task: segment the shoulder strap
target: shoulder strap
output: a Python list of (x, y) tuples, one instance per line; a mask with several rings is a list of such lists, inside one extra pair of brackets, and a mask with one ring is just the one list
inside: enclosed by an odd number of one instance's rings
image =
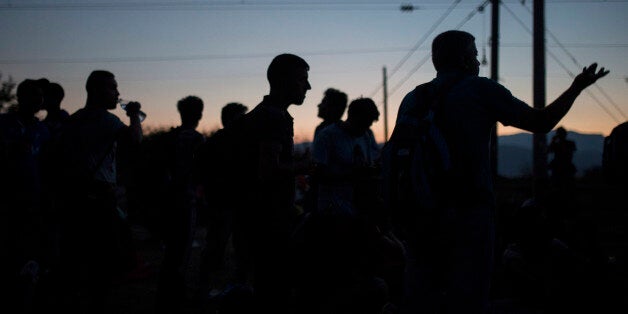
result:
[(459, 75), (445, 81), (444, 83), (437, 87), (435, 87), (433, 81), (421, 84), (415, 87), (415, 96), (417, 104), (417, 113), (419, 118), (425, 118), (429, 110), (436, 111), (440, 106), (440, 105), (452, 88), (466, 76)]

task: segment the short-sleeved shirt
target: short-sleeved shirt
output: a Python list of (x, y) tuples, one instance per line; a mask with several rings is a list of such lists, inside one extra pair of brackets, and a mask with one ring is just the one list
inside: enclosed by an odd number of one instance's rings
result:
[(84, 171), (88, 174), (93, 173), (93, 179), (104, 182), (114, 184), (117, 182), (116, 156), (117, 146), (117, 141), (121, 132), (126, 126), (119, 118), (105, 109), (87, 108), (82, 108), (71, 115), (62, 131), (62, 144), (64, 148), (65, 160), (68, 171)]
[[(327, 172), (332, 175), (342, 175), (347, 173), (351, 169), (358, 167), (365, 167), (374, 166), (379, 153), (379, 149), (373, 135), (372, 130), (367, 130), (362, 136), (354, 136), (350, 134), (339, 124), (333, 124), (320, 131), (314, 142), (313, 158), (316, 163), (325, 166)], [(353, 183), (350, 179), (345, 181), (329, 182), (319, 182), (318, 200), (318, 206), (320, 210), (332, 205), (341, 212), (352, 213), (353, 191)]]
[[(494, 204), (493, 186), (490, 156), (490, 143), (493, 129), (497, 122), (519, 128), (522, 124), (522, 119), (532, 108), (522, 101), (513, 96), (509, 90), (497, 82), (484, 77), (467, 76), (454, 85), (436, 110), (435, 121), (444, 133), (451, 155), (454, 177), (453, 181), (450, 186), (453, 193), (464, 203), (472, 205), (483, 204)], [(405, 96), (398, 111), (397, 124), (416, 104), (416, 98), (413, 91)], [(460, 74), (439, 72), (433, 82), (435, 87), (441, 86), (444, 82)]]
[[(293, 119), (289, 112), (278, 108), (272, 104), (272, 100), (269, 96), (265, 96), (263, 101), (243, 117), (242, 122), (245, 128), (243, 142), (244, 148), (241, 153), (243, 160), (243, 179), (242, 186), (247, 194), (247, 202), (265, 211), (262, 218), (277, 222), (286, 221), (294, 210), (295, 192), (295, 172), (279, 169), (279, 163), (288, 165), (294, 162), (293, 155), (294, 146), (293, 137)], [(267, 166), (271, 169), (261, 169), (261, 156), (260, 145), (263, 141), (277, 143), (280, 147), (277, 163)], [(268, 174), (263, 178), (262, 173)]]

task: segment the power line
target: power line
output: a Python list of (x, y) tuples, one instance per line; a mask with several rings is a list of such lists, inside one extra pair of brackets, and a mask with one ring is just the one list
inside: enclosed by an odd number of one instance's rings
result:
[[(62, 2), (56, 1), (52, 3), (38, 2), (40, 3), (28, 3), (8, 1), (0, 5), (0, 9), (21, 10), (28, 10), (32, 9), (43, 10), (61, 10), (76, 9), (87, 10), (91, 9), (95, 10), (108, 9), (195, 9), (203, 8), (212, 9), (264, 9), (287, 8), (309, 10), (313, 7), (318, 7), (318, 9), (333, 10), (338, 9), (342, 6), (352, 6), (345, 8), (354, 10), (367, 9), (382, 9), (375, 6), (391, 7), (391, 3), (384, 1), (379, 2), (363, 1), (304, 1), (302, 2), (288, 1), (218, 1), (188, 0), (190, 1), (152, 1), (148, 2), (140, 1), (110, 2), (103, 1), (97, 2), (82, 2), (78, 1), (68, 2)], [(433, 1), (421, 1), (419, 6), (411, 3), (404, 3), (402, 6), (420, 10), (441, 9), (446, 6), (440, 0)], [(573, 3), (577, 4), (598, 3), (626, 3), (628, 0), (556, 0), (545, 2), (549, 4), (562, 4)]]
[[(520, 25), (532, 36), (532, 32), (528, 26), (516, 15), (514, 13), (503, 1), (502, 4), (503, 6)], [(604, 111), (614, 120), (619, 124), (619, 119), (606, 108), (601, 101), (590, 92), (587, 88), (585, 91), (589, 94)], [(548, 50), (546, 51), (554, 60), (560, 66), (573, 78), (575, 75), (559, 60), (555, 54)]]
[[(107, 63), (130, 62), (159, 62), (182, 61), (214, 60), (223, 59), (240, 59), (265, 58), (274, 57), (277, 53), (259, 53), (257, 54), (225, 54), (203, 55), (148, 57), (147, 56), (135, 57), (101, 58), (51, 58), (29, 59), (0, 60), (0, 64), (54, 64), (58, 63), (62, 64), (83, 63)], [(363, 54), (407, 51), (408, 47), (393, 47), (389, 48), (369, 49), (353, 49), (304, 52), (298, 54), (306, 56), (329, 55)]]
[[(428, 37), (444, 20), (453, 10), (460, 2), (462, 0), (455, 0), (446, 11), (435, 21), (427, 32), (423, 36), (405, 56), (397, 63), (388, 76), (388, 78), (392, 77), (410, 57), (425, 41)], [(381, 89), (381, 85), (377, 85), (379, 86), (371, 93), (369, 97), (371, 98)]]
[[(395, 92), (417, 71), (430, 59), (431, 55), (428, 55), (421, 59), (417, 65), (397, 84), (388, 92), (389, 97)], [(479, 12), (483, 10), (485, 5), (486, 5), (491, 1), (487, 0), (477, 7), (468, 14), (454, 29), (460, 29), (465, 24)]]
[[(579, 63), (574, 55), (569, 52), (566, 48), (551, 31), (546, 28), (546, 31), (550, 36), (559, 46), (570, 58), (575, 65), (579, 68), (583, 68), (583, 65)], [(594, 85), (605, 97), (622, 116), (626, 120), (628, 120), (628, 117), (614, 101), (610, 97), (596, 82)], [(526, 3), (521, 3), (527, 10), (531, 15), (532, 13), (530, 10), (525, 4)], [(572, 77), (576, 76), (570, 72), (569, 72)]]
[[(224, 1), (159, 1), (151, 2), (127, 1), (125, 2), (65, 2), (43, 3), (15, 3), (9, 2), (4, 4), (0, 4), (0, 9), (11, 10), (323, 10), (327, 11), (340, 10), (375, 10), (379, 11), (384, 10), (398, 10), (398, 5), (393, 5), (389, 2), (362, 2), (340, 1), (312, 2), (290, 2), (270, 1), (264, 2), (254, 1), (238, 1), (234, 2)], [(414, 10), (440, 10), (443, 6), (442, 2), (437, 1), (430, 3), (421, 3), (421, 5), (411, 5)]]
[[(561, 47), (582, 48), (628, 48), (628, 43), (563, 43), (561, 44), (547, 44), (546, 47), (556, 47), (563, 46)], [(500, 47), (532, 47), (531, 43), (506, 43), (500, 42)]]

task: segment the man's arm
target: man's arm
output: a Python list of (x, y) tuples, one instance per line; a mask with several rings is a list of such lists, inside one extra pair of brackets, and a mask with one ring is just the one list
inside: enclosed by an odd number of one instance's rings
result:
[(597, 63), (593, 63), (589, 67), (585, 67), (580, 74), (576, 76), (571, 86), (549, 105), (542, 109), (537, 109), (529, 110), (522, 118), (520, 128), (536, 133), (546, 133), (552, 130), (571, 108), (575, 100), (585, 88), (595, 83), (598, 79), (603, 77), (610, 72), (603, 67), (596, 73)]
[(140, 102), (130, 102), (126, 108), (126, 113), (130, 119), (130, 123), (127, 131), (128, 133), (128, 138), (129, 144), (134, 145), (139, 145), (143, 138), (143, 132), (140, 120), (139, 114), (141, 106)]

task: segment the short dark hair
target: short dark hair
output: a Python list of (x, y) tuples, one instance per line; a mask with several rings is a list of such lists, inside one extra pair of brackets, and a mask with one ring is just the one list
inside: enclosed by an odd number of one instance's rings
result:
[(226, 126), (239, 116), (243, 115), (248, 111), (248, 107), (240, 103), (236, 102), (232, 102), (227, 104), (222, 108), (221, 113), (221, 121), (223, 126)]
[(52, 82), (47, 85), (47, 86), (45, 90), (44, 90), (46, 97), (49, 97), (55, 101), (59, 101), (63, 99), (65, 95), (63, 87), (60, 84)]
[(349, 104), (348, 113), (348, 117), (368, 117), (376, 121), (378, 120), (380, 114), (374, 101), (370, 98), (359, 98), (354, 100)]
[(17, 88), (16, 95), (18, 98), (26, 96), (32, 94), (35, 90), (39, 89), (43, 96), (43, 90), (41, 86), (41, 84), (38, 80), (30, 79), (26, 79), (24, 80), (18, 84)]
[(50, 83), (49, 79), (45, 78), (39, 78), (41, 79), (37, 79), (38, 84), (40, 84), (40, 86), (44, 92)]
[(463, 56), (470, 44), (475, 41), (475, 37), (467, 32), (456, 30), (448, 30), (436, 36), (432, 43), (432, 61), (435, 68), (438, 71), (455, 68), (458, 64), (458, 59)]
[(187, 117), (192, 115), (196, 115), (200, 114), (203, 110), (204, 106), (202, 99), (196, 96), (191, 95), (185, 97), (181, 99), (177, 102), (177, 109), (181, 116), (185, 116)]
[(114, 74), (108, 71), (104, 70), (95, 70), (90, 73), (90, 74), (86, 82), (86, 89), (88, 93), (92, 92), (93, 90), (97, 88), (102, 87), (104, 82), (111, 79), (115, 79), (115, 78)]
[(289, 77), (294, 75), (297, 69), (302, 69), (309, 70), (309, 66), (307, 62), (300, 57), (293, 54), (284, 53), (274, 57), (267, 70), (267, 78), (271, 86), (274, 86), (284, 78)]
[(342, 116), (347, 106), (348, 98), (347, 94), (337, 89), (333, 88), (328, 88), (324, 93), (324, 97), (328, 100), (334, 110)]

